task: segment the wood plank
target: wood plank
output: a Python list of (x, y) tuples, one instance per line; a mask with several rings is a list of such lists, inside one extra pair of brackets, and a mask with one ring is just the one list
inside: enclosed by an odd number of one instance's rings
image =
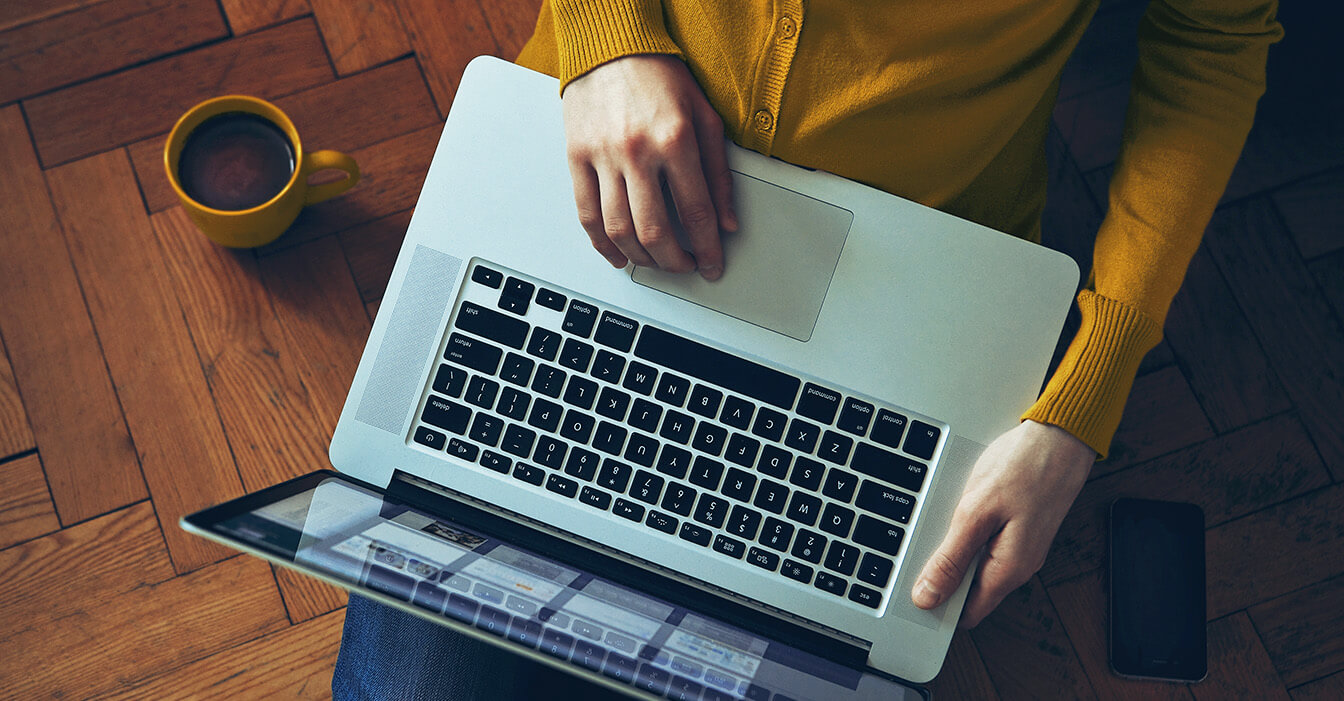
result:
[(1184, 377), (1176, 366), (1168, 366), (1160, 370), (1137, 378), (1127, 402), (1122, 420), (1112, 442), (1108, 459), (1095, 464), (1092, 474), (1094, 478), (1212, 438), (1215, 434)]
[(8, 357), (2, 337), (0, 340), (0, 459), (26, 451), (34, 448), (36, 444)]
[(1039, 576), (1050, 585), (1103, 565), (1109, 506), (1119, 496), (1193, 502), (1203, 507), (1207, 529), (1329, 484), (1329, 477), (1302, 426), (1292, 415), (1284, 415), (1086, 483), (1062, 525)]
[(86, 7), (109, 0), (8, 0), (0, 5), (0, 31), (7, 31), (15, 28)]
[(1309, 266), (1322, 291), (1325, 298), (1333, 308), (1337, 316), (1344, 319), (1344, 250), (1311, 262)]
[(1099, 699), (1122, 700), (1135, 698), (1185, 700), (1191, 699), (1190, 690), (1180, 684), (1122, 679), (1112, 673), (1109, 666), (1106, 616), (1107, 598), (1103, 583), (1103, 573), (1098, 569), (1051, 586), (1046, 590), (1059, 616), (1060, 620)]
[(77, 609), (59, 618), (36, 613), (28, 619), (31, 625), (5, 638), (7, 671), (0, 682), (19, 698), (42, 696), (84, 698), (113, 690), (200, 659), (289, 626), (267, 565), (259, 559), (240, 555), (223, 562), (160, 583), (139, 587), (115, 596), (70, 597), (70, 592), (99, 591), (99, 582), (85, 578), (59, 583), (48, 581), (48, 598), (78, 599)]
[(215, 654), (134, 686), (121, 688), (106, 697), (111, 699), (246, 698), (325, 699), (331, 696), (331, 682), (345, 614), (342, 609), (302, 624), (289, 627)]
[[(200, 234), (180, 207), (152, 216), (153, 229), (164, 252), (164, 262), (192, 336), (245, 490), (253, 491), (330, 465), (326, 453), (329, 433), (319, 426), (300, 378), (294, 352), (289, 347), (261, 280), (254, 254), (218, 247)], [(344, 605), (344, 594), (330, 585), (277, 568), (277, 577), (289, 616), (296, 622), (306, 620)]]
[(1000, 697), (967, 630), (959, 629), (954, 635), (942, 669), (929, 686), (934, 698), (967, 699), (975, 699), (979, 701), (997, 701)]
[(371, 327), (363, 311), (362, 303), (342, 251), (334, 237), (310, 243), (261, 260), (261, 278), (272, 299), (299, 376), (308, 390), (320, 436), (329, 437), (334, 430)]
[(307, 0), (219, 0), (234, 36), (245, 34), (307, 14), (311, 11)]
[[(1210, 530), (1206, 533), (1206, 547), (1210, 617), (1215, 618), (1339, 576), (1344, 569), (1344, 485), (1334, 485)], [(1266, 640), (1267, 648), (1274, 649)]]
[(1292, 406), (1267, 358), (1263, 347), (1237, 305), (1229, 303), (1232, 294), (1209, 253), (1207, 239), (1194, 256), (1182, 287), (1174, 299), (1164, 331), (1167, 340), (1205, 414), (1216, 431), (1224, 433), (1286, 410)]
[(446, 117), (464, 68), (473, 57), (486, 54), (513, 60), (517, 53), (505, 55), (496, 41), (480, 4), (474, 0), (396, 0), (411, 45), (420, 63), (441, 115)]
[(60, 528), (38, 455), (34, 454), (0, 465), (0, 549), (52, 532)]
[(355, 2), (348, 0), (309, 0), (313, 13), (322, 32), (327, 49), (339, 75), (348, 75), (410, 53), (410, 45), (395, 6), (388, 2)]
[(1290, 690), (1293, 701), (1337, 701), (1344, 697), (1344, 670), (1323, 678), (1297, 687)]
[(0, 237), (5, 254), (0, 257), (0, 326), (34, 439), (42, 457), (57, 512), (64, 523), (78, 522), (146, 498), (147, 494), (133, 446), (89, 314), (19, 108), (0, 108), (0, 194), (0, 209), (7, 216)]
[[(1336, 577), (1253, 607), (1249, 612), (1273, 664), (1287, 685), (1295, 686), (1344, 669), (1344, 637), (1339, 632), (1344, 629), (1344, 577)], [(1344, 549), (1337, 545), (1331, 550), (1322, 550), (1318, 556), (1344, 560)]]
[[(175, 524), (180, 516), (243, 494), (243, 489), (170, 278), (164, 268), (163, 257), (141, 204), (127, 156), (119, 150), (50, 170), (47, 174), (53, 197), (95, 324), (157, 512), (165, 524)], [(225, 557), (226, 549), (170, 526), (164, 532), (178, 572), (188, 571)]]
[(1059, 100), (1065, 100), (1119, 83), (1127, 83), (1138, 57), (1137, 35), (1138, 23), (1148, 3), (1138, 2), (1117, 3), (1097, 11), (1063, 69), (1060, 79)]
[(47, 168), (166, 132), (186, 109), (208, 97), (233, 93), (249, 94), (268, 99), (282, 96), (332, 79), (333, 75), (314, 22), (300, 20), (153, 62), (34, 98), (24, 104), (41, 162)]
[[(287, 113), (299, 131), (305, 149), (332, 149), (349, 152), (440, 122), (431, 97), (414, 60), (406, 59), (347, 78), (324, 84), (275, 100), (276, 105)], [(167, 132), (133, 144), (129, 150), (148, 209), (157, 213), (178, 203), (167, 181), (163, 166), (163, 150)], [(332, 108), (340, 105), (339, 116)]]
[(361, 182), (346, 193), (326, 202), (305, 208), (291, 228), (279, 240), (259, 250), (263, 257), (321, 237), (376, 220), (413, 207), (419, 195), (441, 131), (441, 125), (437, 124), (349, 153), (361, 167)]
[(1338, 420), (1344, 404), (1344, 327), (1326, 303), (1268, 199), (1258, 198), (1218, 211), (1209, 228), (1208, 248), (1256, 335), (1260, 339), (1270, 363), (1335, 479), (1344, 477), (1344, 423)]
[(498, 55), (509, 60), (513, 60), (533, 33), (542, 4), (541, 0), (492, 0), (488, 2), (478, 2), (491, 34), (495, 41), (500, 53)]
[(406, 210), (341, 232), (338, 237), (348, 261), (362, 300), (368, 303), (381, 299), (384, 293), (410, 222), (412, 211)]
[[(213, 0), (112, 0), (46, 18), (0, 34), (0, 103), (11, 102), (188, 47), (227, 36), (228, 32), (218, 6)], [(97, 105), (90, 105), (90, 111), (98, 112)]]
[(1277, 699), (1287, 701), (1289, 696), (1283, 683), (1275, 669), (1256, 629), (1245, 612), (1239, 612), (1210, 623), (1207, 630), (1209, 674), (1204, 682), (1189, 686), (1197, 699), (1212, 701), (1233, 698), (1251, 698), (1269, 701)]
[(1039, 578), (1033, 577), (1028, 583), (1009, 595), (992, 614), (971, 631), (971, 635), (1000, 696), (1010, 699), (1043, 698), (1094, 699), (1096, 695), (1066, 634)]
[(1312, 259), (1344, 249), (1344, 237), (1340, 231), (1340, 222), (1344, 220), (1344, 169), (1336, 169), (1315, 177), (1278, 189), (1271, 193), (1272, 201), (1296, 243), (1303, 258)]
[(1175, 363), (1175, 359), (1170, 346), (1164, 339), (1142, 359), (1136, 375), (1142, 376), (1166, 367)]

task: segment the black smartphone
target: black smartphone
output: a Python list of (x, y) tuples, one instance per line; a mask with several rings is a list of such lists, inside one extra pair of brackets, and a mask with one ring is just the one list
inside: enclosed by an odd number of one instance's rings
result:
[(1114, 673), (1125, 677), (1192, 682), (1203, 680), (1207, 673), (1206, 596), (1203, 511), (1195, 504), (1125, 498), (1112, 503), (1110, 518), (1110, 664)]

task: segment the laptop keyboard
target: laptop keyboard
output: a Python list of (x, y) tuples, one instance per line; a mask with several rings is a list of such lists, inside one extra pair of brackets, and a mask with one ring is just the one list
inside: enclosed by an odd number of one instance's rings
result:
[(702, 547), (706, 553), (743, 562), (869, 609), (879, 609), (889, 589), (943, 430), (933, 423), (715, 348), (532, 278), (475, 264), (412, 433), (414, 442), (648, 529)]

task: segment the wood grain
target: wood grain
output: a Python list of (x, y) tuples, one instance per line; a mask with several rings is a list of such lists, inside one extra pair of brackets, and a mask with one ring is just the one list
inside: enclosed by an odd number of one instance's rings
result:
[(413, 207), (419, 195), (441, 131), (441, 126), (437, 124), (349, 153), (361, 167), (361, 182), (339, 197), (304, 209), (294, 224), (281, 238), (259, 251), (263, 257), (321, 237), (376, 220)]
[[(1344, 667), (1344, 637), (1340, 633), (1344, 628), (1344, 577), (1337, 576), (1330, 579), (1251, 608), (1249, 612), (1275, 668), (1282, 674), (1284, 683), (1292, 686), (1310, 681)], [(1344, 547), (1336, 547), (1333, 551), (1337, 560), (1344, 559)]]
[[(329, 434), (319, 425), (297, 371), (296, 352), (289, 347), (260, 278), (254, 254), (220, 248), (201, 235), (181, 208), (174, 208), (151, 217), (155, 234), (164, 252), (164, 262), (195, 344), (199, 359), (245, 489), (252, 491), (328, 466), (326, 450)], [(344, 594), (326, 584), (277, 569), (278, 579), (289, 616), (296, 621), (307, 620), (344, 604)]]
[(344, 610), (268, 634), (245, 645), (222, 651), (139, 684), (120, 689), (104, 698), (114, 699), (267, 698), (302, 699), (325, 699), (331, 696), (331, 679), (342, 630)]
[(166, 58), (31, 99), (24, 104), (41, 162), (47, 168), (166, 132), (187, 109), (206, 98), (233, 93), (249, 94), (264, 98), (279, 97), (332, 79), (332, 71), (313, 21), (299, 20), (276, 27)]
[[(330, 149), (347, 152), (366, 147), (418, 129), (440, 123), (432, 99), (413, 59), (407, 59), (276, 99), (274, 103), (288, 114), (299, 132), (305, 150)], [(164, 173), (163, 150), (167, 132), (133, 144), (129, 150), (149, 212), (158, 212), (178, 203)]]
[(1292, 406), (1266, 356), (1264, 349), (1238, 306), (1232, 303), (1232, 294), (1208, 251), (1207, 241), (1193, 257), (1185, 282), (1173, 301), (1164, 330), (1167, 340), (1205, 414), (1216, 431), (1223, 433), (1286, 410)]
[(1336, 315), (1344, 320), (1344, 250), (1311, 262), (1309, 266), (1326, 300), (1333, 308)]
[(1344, 190), (1344, 169), (1336, 169), (1274, 191), (1270, 196), (1286, 227), (1291, 233), (1303, 258), (1312, 259), (1344, 249), (1344, 235), (1339, 227), (1344, 220), (1344, 198), (1339, 197), (1339, 193)]
[(1039, 578), (1033, 577), (1028, 583), (1009, 595), (995, 611), (970, 632), (999, 694), (1004, 698), (1049, 698), (1094, 699), (1096, 695), (1069, 639), (1059, 622), (1059, 618)]
[(338, 237), (363, 301), (369, 302), (381, 299), (384, 293), (410, 222), (412, 212), (407, 210), (341, 232)]
[[(1206, 548), (1210, 618), (1218, 617), (1344, 574), (1344, 485), (1333, 485), (1209, 530), (1206, 534)], [(1304, 626), (1315, 626), (1317, 618), (1300, 620)], [(1344, 609), (1334, 609), (1332, 616)], [(1332, 619), (1320, 619), (1323, 624)]]
[[(163, 265), (162, 254), (140, 202), (127, 156), (119, 150), (57, 168), (48, 173), (52, 194), (89, 306), (157, 512), (163, 521), (172, 525), (184, 514), (243, 494), (242, 486), (171, 281)], [(164, 532), (178, 572), (186, 572), (222, 558), (226, 550), (174, 527)]]
[(311, 11), (307, 0), (220, 0), (220, 4), (228, 21), (232, 34), (236, 36), (248, 33), (304, 15)]
[(1329, 484), (1328, 475), (1300, 423), (1288, 414), (1241, 430), (1218, 439), (1207, 441), (1086, 484), (1064, 521), (1039, 575), (1049, 585), (1103, 565), (1109, 508), (1115, 498), (1132, 497), (1196, 503), (1204, 509), (1206, 527), (1212, 527)]
[(1214, 701), (1232, 698), (1252, 698), (1266, 701), (1279, 700), (1286, 701), (1289, 697), (1282, 680), (1275, 669), (1255, 627), (1246, 613), (1240, 612), (1212, 622), (1208, 626), (1208, 678), (1203, 682), (1189, 687), (1199, 701)]
[(165, 55), (184, 48), (226, 36), (227, 30), (217, 4), (212, 0), (111, 0), (49, 17), (0, 34), (0, 104), (51, 90), (107, 71)]
[(1344, 697), (1344, 670), (1328, 676), (1291, 689), (1290, 693), (1293, 701), (1337, 701)]
[(1095, 478), (1211, 438), (1215, 434), (1180, 370), (1173, 365), (1137, 378), (1127, 402), (1122, 420), (1112, 442), (1107, 460), (1096, 463), (1092, 473)]
[(409, 53), (410, 46), (395, 5), (388, 1), (309, 0), (313, 13), (322, 32), (325, 44), (339, 75), (348, 75)]
[(0, 300), (0, 328), (32, 432), (43, 462), (57, 512), (65, 524), (78, 522), (145, 498), (147, 494), (132, 443), (73, 267), (18, 106), (0, 108), (0, 188), (0, 209), (7, 219), (0, 231)]
[(0, 338), (0, 459), (32, 449), (36, 445), (8, 357), (2, 338)]
[[(513, 60), (517, 52), (506, 55), (497, 41), (480, 3), (473, 0), (396, 0), (409, 40), (421, 65), (441, 115), (446, 117), (464, 69), (470, 60), (479, 55), (493, 55)], [(536, 13), (529, 15), (535, 19)]]
[(109, 0), (8, 0), (0, 5), (0, 31), (6, 31), (43, 20), (51, 17), (100, 3)]
[(929, 685), (934, 698), (971, 699), (986, 701), (996, 701), (1000, 698), (970, 635), (969, 631), (963, 629), (956, 632), (953, 637), (942, 669)]
[(1218, 211), (1210, 225), (1208, 247), (1235, 298), (1263, 346), (1274, 371), (1295, 406), (1325, 462), (1336, 478), (1344, 477), (1344, 422), (1340, 421), (1339, 407), (1344, 406), (1344, 326), (1326, 303), (1268, 199), (1258, 198)]
[(1192, 695), (1185, 685), (1123, 679), (1112, 673), (1109, 667), (1107, 632), (1107, 595), (1104, 589), (1102, 571), (1095, 570), (1049, 587), (1047, 591), (1071, 642), (1098, 698), (1107, 700), (1152, 699), (1189, 700)]
[(55, 531), (60, 527), (42, 470), (39, 455), (30, 455), (0, 465), (0, 549)]

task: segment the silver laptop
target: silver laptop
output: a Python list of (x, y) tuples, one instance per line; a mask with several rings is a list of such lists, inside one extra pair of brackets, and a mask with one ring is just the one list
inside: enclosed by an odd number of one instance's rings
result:
[(638, 573), (622, 585), (670, 581), (735, 624), (758, 631), (782, 624), (815, 653), (855, 660), (873, 670), (922, 683), (942, 666), (971, 578), (940, 608), (923, 612), (909, 601), (914, 580), (946, 531), (966, 476), (987, 442), (1014, 425), (1037, 396), (1079, 278), (1077, 267), (1067, 256), (827, 173), (805, 170), (731, 145), (728, 152), (741, 231), (725, 237), (725, 275), (717, 282), (645, 269), (614, 270), (591, 249), (575, 215), (556, 80), (497, 59), (479, 57), (467, 67), (329, 451), (337, 470), (379, 488), (406, 485), (478, 509)]

